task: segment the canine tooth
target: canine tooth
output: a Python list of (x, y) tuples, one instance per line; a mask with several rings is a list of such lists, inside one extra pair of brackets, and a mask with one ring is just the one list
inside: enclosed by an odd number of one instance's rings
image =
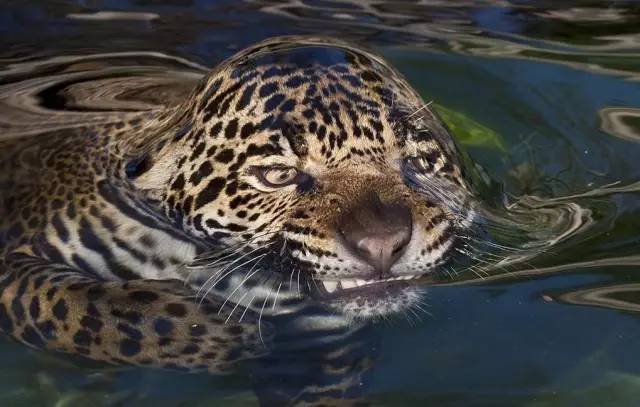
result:
[(367, 283), (365, 280), (357, 279), (356, 278), (355, 282), (358, 287), (368, 284)]
[(338, 283), (335, 281), (323, 281), (324, 286), (326, 290), (330, 293), (334, 292), (337, 288)]
[(355, 280), (342, 280), (341, 283), (342, 287), (346, 289), (348, 289), (353, 288), (357, 286)]

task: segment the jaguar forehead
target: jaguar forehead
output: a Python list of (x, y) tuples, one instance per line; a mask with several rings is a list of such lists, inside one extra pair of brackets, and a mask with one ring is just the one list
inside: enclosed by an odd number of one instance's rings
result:
[[(282, 152), (276, 146), (278, 142), (277, 133), (286, 138), (293, 152), (299, 155), (307, 153), (308, 145), (303, 135), (311, 136), (327, 145), (319, 154), (327, 156), (341, 148), (349, 135), (359, 138), (364, 147), (355, 153), (378, 153), (366, 143), (367, 139), (373, 146), (387, 142), (381, 134), (386, 122), (395, 115), (390, 114), (393, 107), (401, 106), (404, 100), (414, 104), (419, 100), (401, 76), (388, 65), (364, 51), (351, 49), (339, 43), (321, 46), (302, 43), (288, 46), (267, 50), (259, 46), (260, 52), (242, 54), (230, 60), (211, 74), (197, 97), (200, 120), (209, 130), (202, 135), (218, 136), (224, 139), (254, 140), (258, 136), (262, 136), (261, 142), (272, 146), (268, 148), (261, 145), (261, 152), (272, 154)], [(229, 123), (219, 124), (219, 119), (226, 119)], [(403, 142), (405, 138), (399, 137), (396, 141)]]

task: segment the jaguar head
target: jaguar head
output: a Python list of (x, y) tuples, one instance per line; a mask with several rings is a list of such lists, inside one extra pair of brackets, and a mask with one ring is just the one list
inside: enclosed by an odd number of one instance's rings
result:
[(469, 195), (455, 145), (439, 118), (402, 77), (380, 57), (337, 40), (291, 37), (266, 41), (230, 58), (204, 78), (189, 100), (176, 110), (179, 125), (149, 156), (148, 163), (132, 182), (141, 189), (154, 194), (164, 215), (186, 233), (210, 247), (196, 263), (202, 273), (202, 289), (216, 291), (236, 302), (274, 308), (281, 293), (297, 291), (337, 312), (353, 318), (377, 318), (405, 310), (420, 301), (420, 289), (410, 281), (441, 269), (473, 220), (473, 211), (467, 203)]

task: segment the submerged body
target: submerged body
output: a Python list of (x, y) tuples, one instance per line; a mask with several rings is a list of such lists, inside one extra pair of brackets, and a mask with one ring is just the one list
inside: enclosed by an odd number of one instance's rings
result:
[(206, 76), (188, 98), (174, 108), (141, 113), (119, 123), (2, 142), (0, 146), (3, 193), (0, 202), (0, 289), (0, 325), (3, 331), (28, 345), (82, 354), (92, 359), (179, 369), (217, 371), (264, 350), (249, 345), (264, 342), (271, 334), (262, 315), (279, 315), (307, 303), (317, 304), (348, 321), (381, 318), (419, 306), (419, 289), (410, 280), (434, 272), (448, 261), (471, 225), (474, 214), (455, 145), (441, 122), (403, 78), (379, 57), (339, 41), (318, 38), (286, 37), (263, 42), (230, 58)]

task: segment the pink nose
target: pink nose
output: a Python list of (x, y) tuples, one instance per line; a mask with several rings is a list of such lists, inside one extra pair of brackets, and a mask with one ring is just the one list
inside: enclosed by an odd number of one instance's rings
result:
[(405, 205), (397, 204), (384, 204), (376, 193), (371, 193), (360, 205), (341, 218), (338, 229), (350, 251), (370, 265), (381, 275), (386, 274), (402, 255), (411, 238), (412, 232), (412, 217), (410, 208)]

